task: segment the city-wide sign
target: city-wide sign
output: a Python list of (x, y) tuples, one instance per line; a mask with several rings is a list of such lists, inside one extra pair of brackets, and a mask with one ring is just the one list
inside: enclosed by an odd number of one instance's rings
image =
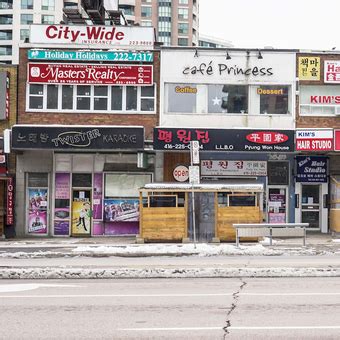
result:
[(217, 129), (195, 128), (163, 128), (159, 127), (154, 129), (154, 150), (179, 151), (190, 150), (190, 141), (195, 140), (199, 142), (200, 150), (222, 151), (231, 152), (235, 151), (258, 152), (294, 152), (294, 130), (259, 130), (237, 129)]
[(28, 83), (54, 83), (77, 84), (96, 84), (149, 85), (153, 84), (153, 65), (138, 65), (88, 64), (62, 64), (40, 63), (28, 63)]
[(296, 159), (297, 165), (296, 182), (316, 182), (327, 183), (327, 157), (317, 156), (297, 156)]
[(60, 60), (67, 61), (111, 61), (122, 61), (137, 62), (153, 62), (153, 52), (142, 52), (120, 51), (80, 51), (58, 50), (44, 50), (32, 49), (27, 51), (28, 59), (33, 60), (51, 60), (56, 61)]
[(333, 151), (333, 129), (302, 129), (300, 130), (296, 130), (296, 151)]
[(70, 45), (74, 44), (79, 45), (84, 45), (88, 47), (103, 47), (110, 48), (114, 47), (134, 49), (149, 49), (153, 47), (154, 41), (154, 27), (128, 26), (100, 26), (54, 25), (30, 25), (30, 43), (47, 44), (65, 44)]
[(120, 127), (116, 126), (112, 127), (92, 126), (56, 126), (22, 125), (14, 125), (12, 128), (12, 148), (17, 150), (26, 149), (41, 149), (62, 150), (66, 149), (79, 150), (96, 150), (127, 149), (144, 149), (144, 127)]

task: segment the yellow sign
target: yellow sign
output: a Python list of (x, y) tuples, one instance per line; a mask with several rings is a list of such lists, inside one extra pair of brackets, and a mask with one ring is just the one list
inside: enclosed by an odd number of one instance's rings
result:
[(313, 80), (317, 81), (320, 80), (320, 57), (306, 56), (308, 57), (299, 57), (298, 60), (298, 74), (299, 80)]
[(257, 88), (257, 94), (262, 95), (283, 95), (285, 94), (283, 89), (269, 89)]
[(187, 93), (196, 94), (197, 92), (197, 88), (195, 88), (188, 86), (183, 87), (177, 86), (176, 85), (175, 92), (178, 93)]

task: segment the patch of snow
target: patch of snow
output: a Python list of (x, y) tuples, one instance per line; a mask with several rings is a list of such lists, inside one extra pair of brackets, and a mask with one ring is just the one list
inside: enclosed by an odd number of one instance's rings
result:
[(78, 285), (74, 285), (54, 284), (44, 284), (38, 283), (34, 284), (31, 283), (27, 284), (7, 284), (1, 285), (0, 283), (0, 293), (15, 292), (32, 290), (37, 289), (43, 287), (79, 287)]

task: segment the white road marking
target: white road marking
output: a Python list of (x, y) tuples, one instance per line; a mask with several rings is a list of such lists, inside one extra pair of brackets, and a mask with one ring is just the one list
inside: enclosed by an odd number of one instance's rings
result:
[(31, 283), (29, 284), (8, 284), (0, 285), (0, 293), (25, 291), (37, 289), (43, 287), (80, 287), (79, 285), (75, 285), (57, 284), (45, 284), (35, 283)]
[[(252, 326), (239, 326), (241, 327), (234, 326), (230, 326), (227, 330), (315, 330), (336, 329), (340, 329), (340, 326), (271, 326), (265, 327), (267, 326), (258, 326), (260, 327)], [(155, 331), (189, 331), (220, 330), (224, 329), (221, 327), (170, 327), (166, 328), (120, 328), (116, 331), (150, 331), (148, 332)]]
[[(208, 297), (231, 296), (235, 293), (231, 292), (229, 293), (208, 293), (168, 294), (63, 294), (57, 295), (53, 294), (43, 295), (0, 295), (1, 298), (87, 298), (99, 298), (101, 297), (106, 298), (110, 297), (117, 298), (156, 297)], [(238, 296), (339, 296), (340, 292), (315, 293), (311, 292), (312, 293), (239, 293)], [(16, 287), (17, 291), (23, 290), (35, 289), (41, 287), (75, 287), (79, 288), (81, 286), (71, 285), (36, 285), (32, 284), (32, 286), (39, 286), (37, 287), (29, 287), (20, 289), (20, 287)], [(1, 291), (1, 285), (0, 287), (0, 293)], [(16, 286), (21, 286), (19, 285), (13, 285)], [(15, 291), (14, 289), (11, 291)]]

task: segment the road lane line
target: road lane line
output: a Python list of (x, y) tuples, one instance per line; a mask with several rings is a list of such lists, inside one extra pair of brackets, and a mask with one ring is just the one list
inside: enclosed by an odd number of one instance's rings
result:
[[(269, 327), (263, 326), (239, 326), (241, 327), (235, 326), (230, 326), (227, 330), (317, 330), (336, 329), (340, 329), (340, 326), (267, 326)], [(191, 331), (214, 330), (223, 330), (223, 327), (163, 327), (153, 328), (120, 328), (116, 331), (149, 331), (147, 332), (156, 331)]]
[[(0, 295), (0, 298), (87, 298), (99, 298), (101, 297), (106, 298), (111, 297), (115, 298), (146, 297), (212, 297), (227, 296), (231, 296), (235, 293), (232, 292), (228, 293), (212, 293), (172, 294), (67, 294), (53, 295), (49, 294), (45, 295), (3, 295), (5, 294)], [(304, 296), (339, 296), (340, 292), (328, 292), (326, 293), (243, 293), (237, 294), (240, 296)]]

